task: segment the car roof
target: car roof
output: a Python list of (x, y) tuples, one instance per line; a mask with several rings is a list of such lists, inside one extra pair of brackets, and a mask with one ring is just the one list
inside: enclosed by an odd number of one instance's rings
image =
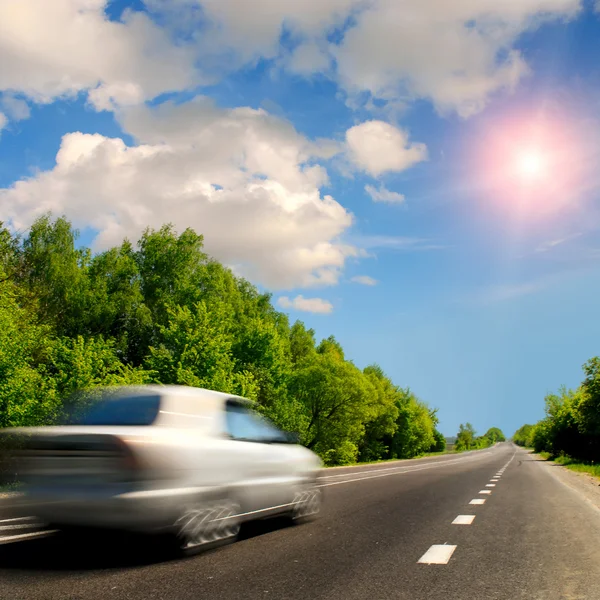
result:
[(103, 389), (115, 391), (115, 397), (136, 395), (145, 395), (150, 392), (162, 396), (168, 396), (172, 397), (183, 396), (187, 397), (194, 396), (201, 398), (212, 399), (218, 399), (222, 401), (231, 400), (239, 401), (241, 403), (253, 404), (255, 403), (247, 398), (236, 395), (203, 388), (181, 385), (171, 385), (150, 384), (146, 385), (135, 385), (114, 387), (96, 388), (100, 393)]
[(206, 431), (219, 429), (218, 419), (217, 415), (224, 411), (226, 402), (232, 402), (248, 406), (254, 406), (254, 402), (244, 397), (208, 389), (181, 385), (140, 385), (99, 388), (100, 395), (104, 389), (109, 391), (111, 398), (118, 402), (120, 398), (154, 395), (161, 397), (161, 405), (156, 425), (167, 426), (180, 426), (184, 424), (200, 427)]

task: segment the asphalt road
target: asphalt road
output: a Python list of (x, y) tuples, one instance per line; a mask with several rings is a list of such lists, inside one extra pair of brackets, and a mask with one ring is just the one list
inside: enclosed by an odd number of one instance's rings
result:
[[(38, 599), (170, 599), (302, 599), (353, 600), (357, 599), (458, 600), (500, 599), (505, 600), (600, 599), (600, 512), (550, 474), (548, 468), (508, 443), (481, 452), (326, 471), (324, 480), (325, 504), (320, 520), (300, 526), (289, 526), (283, 521), (273, 520), (246, 529), (240, 542), (186, 560), (165, 560), (151, 543), (141, 546), (128, 540), (82, 540), (78, 545), (58, 535), (0, 544), (0, 599)], [(458, 515), (468, 524), (453, 524)]]

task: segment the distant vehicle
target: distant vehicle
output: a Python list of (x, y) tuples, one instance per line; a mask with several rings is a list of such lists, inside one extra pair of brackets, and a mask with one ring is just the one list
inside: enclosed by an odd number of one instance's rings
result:
[(243, 521), (285, 514), (296, 520), (305, 520), (319, 513), (322, 498), (317, 480), (322, 463), (315, 453), (297, 444), (294, 436), (280, 430), (254, 410), (249, 400), (228, 394), (197, 388), (178, 386), (139, 386), (102, 392), (100, 398), (77, 424), (15, 430), (25, 435), (21, 476), (28, 496), (37, 508), (37, 516), (54, 528), (97, 527), (138, 532), (168, 532), (180, 550), (186, 553), (216, 543), (235, 539)]

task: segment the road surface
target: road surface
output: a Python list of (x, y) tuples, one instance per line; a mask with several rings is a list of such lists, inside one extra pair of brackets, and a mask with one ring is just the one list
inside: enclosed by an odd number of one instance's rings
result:
[[(499, 599), (506, 600), (600, 599), (600, 511), (550, 474), (550, 467), (507, 442), (485, 451), (344, 469), (328, 469), (323, 480), (326, 504), (320, 520), (300, 526), (288, 526), (285, 521), (274, 520), (247, 529), (238, 543), (184, 560), (166, 560), (150, 545), (141, 547), (114, 540), (107, 546), (97, 541), (75, 545), (58, 535), (0, 544), (0, 598), (9, 600), (92, 599), (114, 600), (191, 599), (347, 600), (370, 599), (443, 600)], [(4, 530), (2, 539), (6, 541), (11, 529)], [(0, 527), (21, 523), (4, 521)]]

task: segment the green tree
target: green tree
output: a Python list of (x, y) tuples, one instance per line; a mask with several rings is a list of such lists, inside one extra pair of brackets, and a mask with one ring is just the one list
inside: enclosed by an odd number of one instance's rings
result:
[(444, 452), (447, 446), (445, 436), (441, 432), (436, 429), (434, 432), (434, 442), (430, 450), (432, 452)]
[[(314, 331), (297, 320), (291, 327), (287, 316), (275, 309), (270, 296), (204, 253), (202, 236), (188, 228), (180, 234), (170, 225), (145, 231), (136, 245), (126, 241), (95, 255), (78, 243), (78, 233), (67, 219), (43, 215), (23, 237), (12, 233), (0, 223), (0, 426), (49, 424), (86, 408), (96, 387), (151, 382), (200, 386), (257, 399), (259, 409), (286, 430), (299, 432), (303, 442), (322, 456), (326, 464), (348, 464), (352, 462), (414, 456), (442, 447), (443, 438), (437, 429), (437, 414), (413, 394), (393, 383), (376, 364), (362, 370), (347, 359), (340, 343), (332, 336), (317, 342)], [(592, 422), (584, 409), (577, 413), (581, 426)]]
[(52, 326), (59, 334), (70, 335), (79, 333), (80, 324), (86, 320), (86, 315), (89, 308), (89, 292), (86, 274), (90, 259), (89, 249), (74, 247), (79, 234), (64, 217), (51, 221), (50, 215), (45, 215), (37, 220), (32, 226), (22, 245), (22, 258), (24, 266), (20, 274), (29, 294), (35, 298), (39, 318)]
[(435, 423), (432, 417), (432, 412), (427, 405), (419, 400), (409, 389), (401, 391), (396, 403), (398, 409), (397, 428), (391, 440), (391, 458), (411, 458), (429, 451), (435, 440)]
[(576, 419), (581, 437), (580, 448), (577, 453), (578, 456), (587, 460), (600, 461), (600, 357), (595, 357), (584, 365), (585, 380), (582, 384), (580, 401), (577, 406)]
[(362, 372), (353, 365), (343, 359), (334, 343), (326, 342), (319, 347), (319, 351), (312, 360), (303, 362), (302, 366), (292, 373), (289, 385), (290, 392), (303, 408), (305, 419), (305, 429), (301, 432), (303, 441), (307, 447), (314, 449), (331, 462), (339, 463), (339, 456), (331, 452), (345, 442), (344, 461), (349, 455), (358, 455), (358, 443), (364, 433), (364, 423), (368, 417), (367, 395), (369, 390), (366, 379)]
[(529, 424), (525, 424), (517, 430), (513, 436), (513, 441), (518, 445), (525, 447), (531, 447), (533, 444), (533, 433), (535, 426)]
[(464, 424), (460, 424), (459, 429), (455, 446), (456, 450), (461, 451), (469, 450), (475, 447), (475, 430), (471, 423)]
[(498, 442), (502, 442), (507, 441), (503, 433), (500, 429), (496, 427), (492, 427), (482, 436), (489, 440), (489, 444), (492, 445)]
[(371, 461), (390, 457), (390, 447), (389, 438), (397, 431), (397, 421), (399, 414), (397, 403), (400, 394), (397, 388), (378, 365), (371, 365), (365, 368), (363, 372), (370, 387), (367, 398), (368, 404), (368, 411), (362, 439), (359, 443), (359, 457), (361, 461)]
[(17, 292), (12, 281), (5, 281), (0, 284), (0, 427), (9, 427), (42, 424), (52, 422), (57, 416), (60, 405), (53, 380), (46, 376), (47, 367), (52, 346), (50, 326), (38, 324), (35, 315), (19, 305)]
[(149, 353), (144, 363), (147, 370), (152, 371), (156, 381), (165, 384), (175, 384), (195, 386), (254, 397), (257, 391), (252, 378), (248, 373), (233, 373), (234, 362), (231, 351), (232, 339), (230, 332), (232, 315), (227, 306), (218, 304), (208, 305), (204, 302), (198, 302), (192, 309), (185, 307), (176, 307), (169, 310), (167, 325), (158, 327), (157, 345), (149, 347)]

